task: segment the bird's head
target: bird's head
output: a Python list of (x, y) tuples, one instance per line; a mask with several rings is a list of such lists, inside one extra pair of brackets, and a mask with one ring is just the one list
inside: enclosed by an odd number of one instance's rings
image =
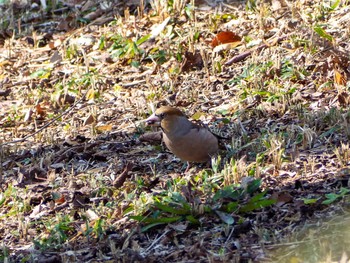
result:
[(174, 129), (174, 126), (178, 125), (178, 122), (182, 119), (186, 118), (187, 119), (185, 115), (178, 109), (173, 107), (167, 106), (163, 106), (158, 109), (148, 118), (144, 121), (149, 125), (154, 126), (160, 126), (165, 133), (166, 133)]

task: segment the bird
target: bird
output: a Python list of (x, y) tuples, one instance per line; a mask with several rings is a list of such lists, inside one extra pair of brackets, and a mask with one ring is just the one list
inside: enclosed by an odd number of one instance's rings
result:
[(161, 127), (163, 140), (168, 149), (176, 156), (189, 164), (189, 162), (202, 163), (208, 162), (218, 151), (219, 147), (218, 142), (218, 138), (205, 127), (197, 124), (190, 121), (182, 111), (177, 108), (169, 106), (162, 106), (155, 111), (152, 115), (145, 120), (148, 125)]

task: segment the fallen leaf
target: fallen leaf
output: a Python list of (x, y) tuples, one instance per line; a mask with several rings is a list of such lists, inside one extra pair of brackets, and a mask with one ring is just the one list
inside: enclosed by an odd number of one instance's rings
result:
[(83, 124), (84, 126), (87, 125), (91, 124), (95, 122), (95, 119), (91, 113), (90, 115), (89, 115), (84, 119)]
[(91, 220), (89, 221), (93, 221), (99, 219), (99, 217), (93, 210), (89, 209), (86, 211), (86, 213), (87, 217)]
[(30, 109), (27, 109), (24, 119), (24, 122), (26, 122), (30, 121), (33, 114), (33, 112), (32, 108), (28, 108)]
[(334, 69), (334, 82), (339, 85), (346, 86), (346, 81), (347, 83), (345, 76), (342, 75), (338, 70)]
[(100, 132), (104, 132), (111, 131), (113, 127), (111, 124), (107, 124), (109, 125), (104, 125), (98, 126), (97, 125), (96, 130)]
[(271, 199), (276, 200), (276, 206), (280, 207), (281, 206), (292, 201), (293, 199), (293, 197), (287, 192), (274, 192), (271, 197)]
[(240, 43), (241, 39), (241, 37), (240, 37), (234, 33), (230, 31), (222, 31), (224, 32), (219, 32), (214, 38), (211, 43), (211, 45), (213, 48), (221, 44), (229, 43), (238, 42)]
[(40, 104), (37, 104), (35, 107), (36, 113), (42, 118), (46, 115), (46, 111), (42, 108)]
[(201, 55), (198, 51), (194, 53), (190, 52), (186, 52), (184, 56), (184, 60), (181, 67), (181, 71), (184, 72), (195, 69), (197, 69), (199, 70), (203, 68), (203, 60)]
[(51, 56), (50, 61), (52, 63), (60, 63), (62, 61), (62, 57), (59, 52), (60, 51), (55, 51), (53, 55)]

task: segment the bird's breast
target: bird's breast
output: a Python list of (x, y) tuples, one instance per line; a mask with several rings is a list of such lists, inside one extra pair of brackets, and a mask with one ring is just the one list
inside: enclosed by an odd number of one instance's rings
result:
[(196, 162), (205, 162), (210, 160), (211, 156), (218, 151), (218, 141), (216, 137), (209, 131), (204, 128), (196, 127), (191, 129), (186, 133), (182, 133), (178, 134), (174, 133), (164, 133), (163, 135), (164, 141), (169, 150), (181, 159), (185, 161)]

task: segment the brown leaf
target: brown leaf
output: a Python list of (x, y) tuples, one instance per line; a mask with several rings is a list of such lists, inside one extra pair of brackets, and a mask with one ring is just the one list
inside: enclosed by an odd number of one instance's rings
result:
[(84, 120), (83, 124), (84, 126), (87, 125), (91, 124), (95, 122), (95, 119), (93, 115), (91, 114), (87, 116)]
[(54, 201), (56, 204), (63, 204), (66, 200), (64, 195), (60, 193), (55, 192), (55, 193), (52, 194)]
[(222, 31), (224, 32), (219, 32), (214, 38), (211, 43), (211, 45), (213, 48), (221, 44), (237, 42), (239, 42), (241, 41), (241, 37), (240, 37), (234, 33), (230, 31)]
[(53, 99), (55, 102), (55, 107), (57, 107), (57, 108), (61, 106), (64, 106), (66, 104), (73, 104), (75, 101), (75, 96), (73, 96), (69, 94), (59, 94), (59, 95), (54, 97)]
[(9, 89), (4, 90), (0, 89), (0, 96), (2, 96), (6, 98), (7, 98), (7, 95), (8, 97), (11, 92), (11, 90)]
[(78, 191), (74, 192), (74, 197), (73, 195), (72, 203), (73, 207), (77, 208), (80, 207), (85, 207), (88, 202), (89, 198), (85, 195), (82, 193)]
[(38, 115), (42, 118), (46, 115), (46, 111), (42, 108), (40, 104), (37, 104), (35, 107), (35, 108), (37, 115)]
[(189, 71), (193, 69), (197, 69), (199, 70), (203, 68), (203, 62), (202, 57), (199, 51), (194, 52), (196, 53), (188, 52), (186, 52), (184, 58), (184, 60), (181, 67), (181, 71), (184, 72)]
[(97, 10), (88, 14), (84, 16), (84, 20), (85, 19), (92, 21), (98, 18), (99, 17), (101, 17), (105, 12), (101, 9), (97, 9)]
[(292, 201), (293, 199), (293, 197), (287, 192), (274, 192), (270, 198), (276, 200), (276, 206), (280, 207), (281, 206)]
[(124, 183), (126, 179), (129, 175), (129, 171), (132, 169), (132, 165), (131, 163), (127, 163), (123, 171), (113, 182), (113, 186), (117, 187), (121, 187)]
[(47, 178), (47, 174), (45, 170), (38, 167), (27, 168), (23, 167), (24, 168), (21, 168), (18, 174), (17, 180), (19, 184), (29, 184), (35, 182), (42, 182), (46, 180)]
[(65, 18), (62, 18), (59, 22), (56, 28), (57, 28), (58, 31), (69, 31), (71, 27), (70, 28), (70, 23), (73, 19), (73, 18), (71, 15)]
[(346, 92), (344, 91), (338, 94), (338, 100), (341, 106), (347, 106), (349, 103), (349, 94)]

